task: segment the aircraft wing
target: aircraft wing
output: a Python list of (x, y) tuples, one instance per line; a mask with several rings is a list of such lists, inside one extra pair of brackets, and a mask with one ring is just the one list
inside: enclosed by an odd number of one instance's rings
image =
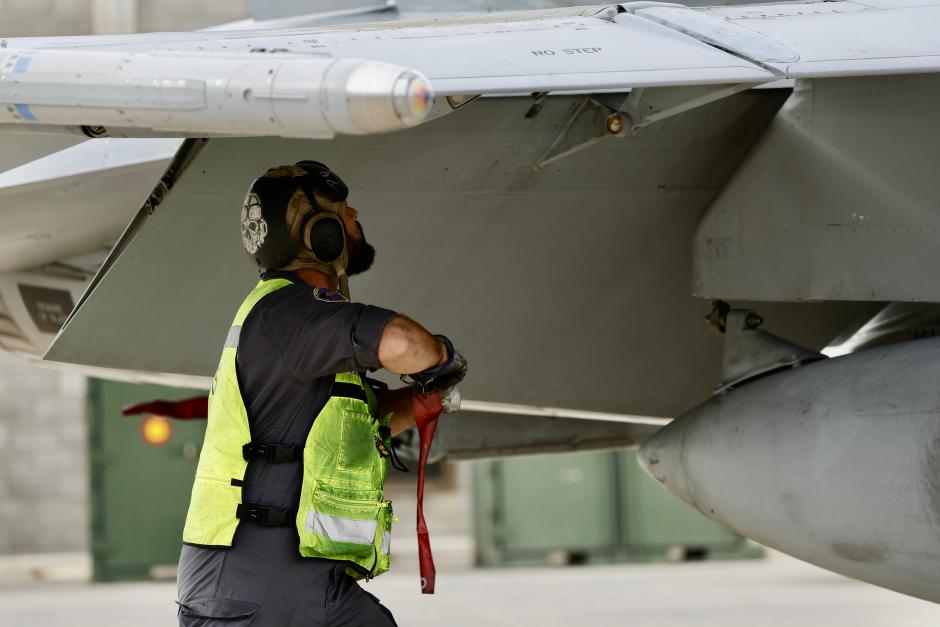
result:
[(701, 9), (642, 3), (439, 19), (421, 22), (269, 31), (150, 34), (123, 36), (7, 39), (0, 48), (0, 124), (121, 129), (124, 136), (153, 134), (330, 137), (337, 133), (362, 134), (393, 130), (417, 124), (427, 118), (431, 93), (443, 96), (571, 91), (593, 92), (641, 87), (767, 83), (781, 78), (883, 72), (931, 71), (939, 69), (940, 43), (926, 26), (940, 17), (940, 5), (877, 1), (869, 2), (826, 2)]
[(938, 71), (940, 67), (940, 41), (929, 28), (940, 18), (937, 0), (865, 0), (691, 9), (684, 6), (642, 3), (453, 18), (418, 22), (273, 31), (227, 32), (5, 40), (0, 54), (0, 123), (105, 128), (140, 129), (173, 134), (331, 137), (337, 133), (364, 134), (393, 130), (418, 124), (428, 116), (431, 93), (445, 96), (539, 92), (620, 90), (637, 87), (764, 83), (784, 78)]

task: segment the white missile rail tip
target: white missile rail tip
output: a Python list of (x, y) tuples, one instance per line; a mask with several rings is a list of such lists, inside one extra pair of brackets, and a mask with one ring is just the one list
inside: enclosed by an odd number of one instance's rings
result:
[(324, 78), (324, 112), (331, 126), (338, 132), (348, 134), (369, 134), (410, 127), (421, 123), (430, 113), (433, 95), (430, 85), (421, 73), (392, 64), (378, 61), (363, 62), (354, 60), (338, 59), (327, 71)]
[(188, 54), (185, 59), (169, 54), (60, 50), (31, 51), (8, 49), (0, 53), (0, 124), (107, 127), (196, 136), (240, 135), (330, 139), (338, 133), (358, 135), (388, 132), (412, 127), (424, 121), (430, 112), (434, 94), (427, 79), (415, 70), (381, 61), (284, 54), (268, 55), (247, 61), (243, 58), (216, 54)]

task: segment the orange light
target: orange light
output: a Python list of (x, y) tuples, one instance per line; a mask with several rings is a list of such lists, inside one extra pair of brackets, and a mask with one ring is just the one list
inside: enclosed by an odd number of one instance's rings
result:
[(165, 417), (157, 415), (149, 415), (141, 424), (141, 438), (148, 444), (152, 446), (161, 446), (165, 444), (172, 438), (173, 432), (173, 428), (170, 420)]

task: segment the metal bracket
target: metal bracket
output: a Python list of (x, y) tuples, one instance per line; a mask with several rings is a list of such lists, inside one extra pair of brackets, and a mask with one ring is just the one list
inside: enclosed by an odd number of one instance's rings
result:
[(554, 140), (539, 160), (534, 169), (539, 170), (555, 162), (585, 149), (601, 141), (613, 137), (628, 135), (628, 125), (621, 113), (591, 97), (587, 97), (574, 107), (562, 124)]
[(736, 84), (707, 85), (645, 88), (632, 89), (628, 97), (618, 106), (618, 110), (630, 117), (634, 131), (682, 113), (753, 88), (754, 83), (740, 83)]
[[(634, 88), (624, 100), (621, 95), (611, 102), (612, 95), (599, 95), (595, 97), (587, 97), (574, 107), (569, 115), (563, 122), (554, 140), (533, 169), (538, 171), (553, 163), (587, 148), (608, 138), (632, 136), (647, 126), (693, 109), (753, 88), (753, 83), (731, 84), (673, 87)], [(540, 104), (538, 100), (526, 117), (531, 117), (533, 110), (537, 113)]]
[(721, 393), (762, 375), (778, 370), (795, 367), (818, 360), (827, 359), (825, 355), (791, 342), (760, 329), (763, 319), (752, 310), (740, 309), (730, 309), (726, 303), (717, 301), (713, 310), (706, 318), (711, 326), (724, 333), (724, 346), (721, 383), (717, 387), (714, 393)]

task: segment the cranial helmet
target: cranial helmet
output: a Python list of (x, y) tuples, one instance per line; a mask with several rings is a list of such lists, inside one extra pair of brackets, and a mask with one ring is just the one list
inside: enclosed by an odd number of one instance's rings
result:
[(335, 208), (321, 206), (317, 201), (317, 193), (333, 203), (345, 202), (349, 191), (345, 183), (324, 164), (313, 161), (302, 161), (297, 164), (273, 167), (253, 182), (246, 196), (241, 213), (241, 233), (243, 246), (262, 270), (282, 268), (297, 260), (332, 275), (344, 277), (348, 258), (344, 222)]

